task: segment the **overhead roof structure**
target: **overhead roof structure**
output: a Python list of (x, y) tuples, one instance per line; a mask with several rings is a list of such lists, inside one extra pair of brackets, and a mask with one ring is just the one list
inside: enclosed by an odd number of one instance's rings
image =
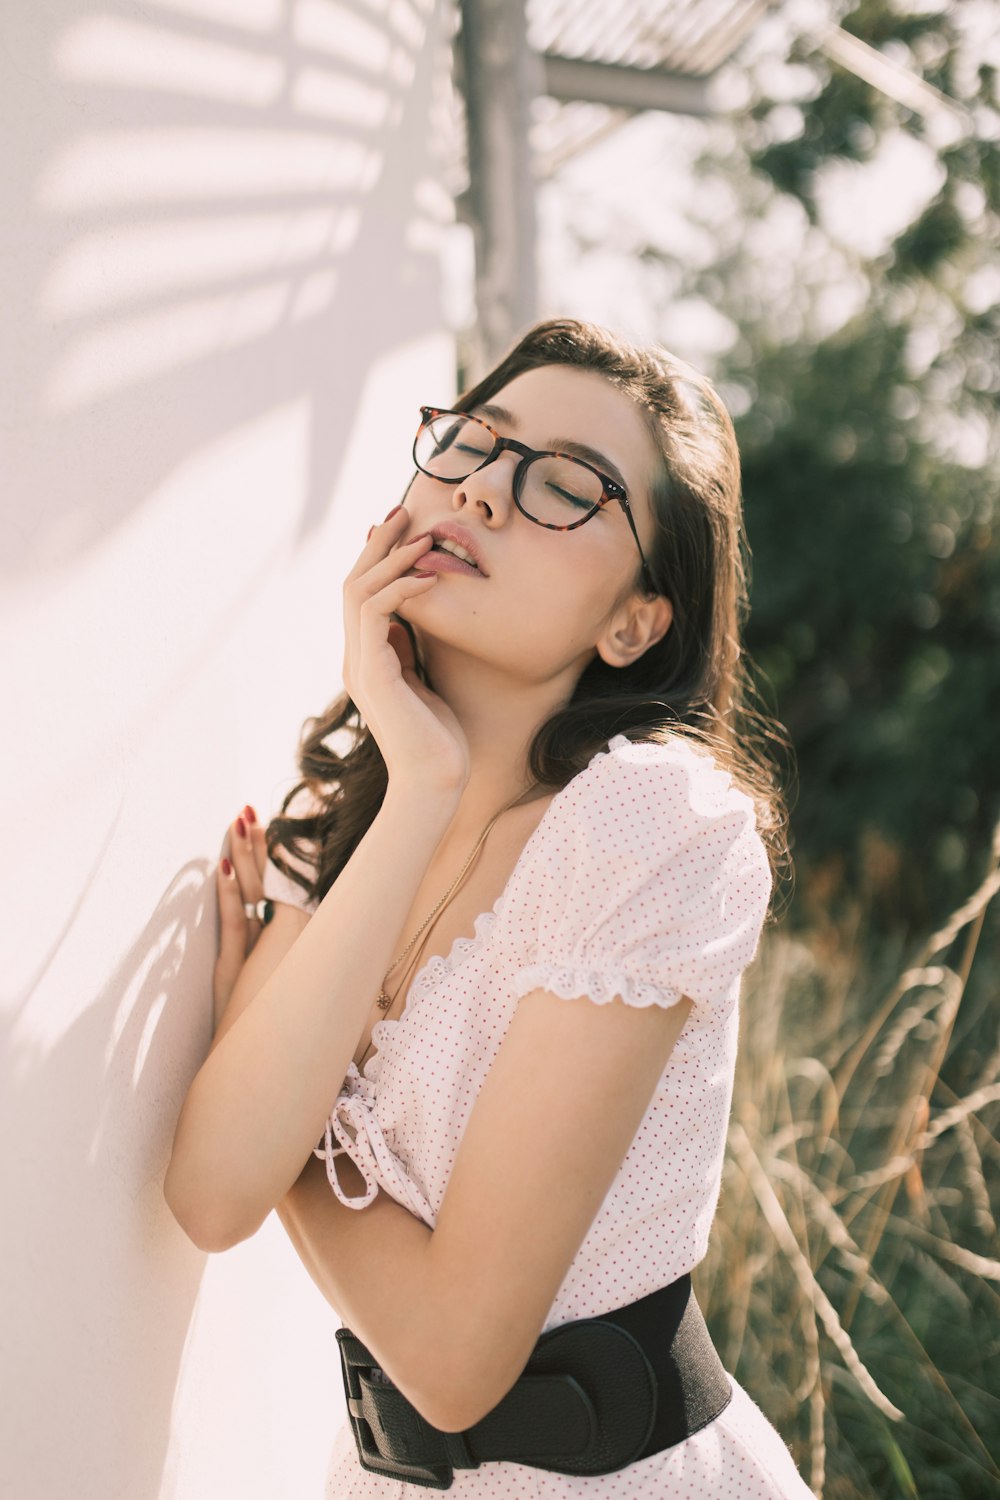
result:
[[(653, 109), (704, 117), (729, 112), (718, 86), (720, 71), (766, 12), (780, 7), (782, 0), (526, 0), (457, 0), (459, 25), (455, 41), (455, 79), (464, 117), (461, 125), (467, 181), (456, 192), (459, 215), (472, 225), (475, 240), (478, 349), (472, 363), (487, 366), (537, 317), (535, 266), (535, 183), (637, 112)], [(818, 51), (910, 108), (926, 113), (953, 108), (952, 103), (918, 77), (830, 21), (811, 38)], [(551, 106), (540, 112), (536, 102), (545, 99)]]
[[(777, 0), (620, 0), (612, 6), (605, 0), (459, 0), (460, 23), (455, 49), (456, 79), (464, 106), (468, 185), (460, 200), (460, 213), (472, 224), (476, 249), (476, 296), (480, 363), (491, 363), (536, 316), (534, 189), (541, 161), (546, 173), (638, 110), (655, 109), (704, 116), (719, 112), (709, 82), (758, 19)], [(561, 106), (533, 131), (533, 101), (544, 96)]]
[(526, 15), (528, 45), (540, 63), (539, 93), (561, 106), (534, 120), (530, 133), (535, 149), (536, 176), (547, 177), (572, 155), (594, 143), (639, 110), (660, 110), (704, 117), (720, 113), (719, 94), (713, 87), (715, 76), (774, 0), (631, 0), (613, 9), (594, 0), (528, 0)]
[(622, 0), (610, 7), (606, 0), (528, 0), (527, 15), (532, 44), (539, 50), (642, 67), (664, 67), (703, 75), (712, 71), (729, 56), (735, 44), (771, 0), (670, 0)]

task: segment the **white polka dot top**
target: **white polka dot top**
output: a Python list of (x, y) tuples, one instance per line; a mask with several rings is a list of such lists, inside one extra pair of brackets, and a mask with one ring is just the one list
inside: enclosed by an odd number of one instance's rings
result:
[[(473, 937), (457, 937), (447, 957), (433, 955), (413, 979), (404, 1013), (375, 1022), (371, 1039), (378, 1050), (359, 1071), (353, 1060), (336, 1096), (317, 1155), (325, 1157), (331, 1188), (343, 1203), (361, 1210), (382, 1190), (434, 1227), (465, 1126), (520, 998), (540, 986), (564, 998), (588, 996), (597, 1004), (670, 1005), (689, 995), (693, 1005), (634, 1141), (552, 1304), (543, 1330), (630, 1303), (691, 1270), (703, 1258), (719, 1192), (736, 1054), (740, 979), (757, 948), (771, 893), (771, 874), (751, 801), (703, 748), (677, 737), (666, 743), (634, 743), (619, 734), (554, 796), (523, 850), (495, 906), (475, 919)], [(746, 1444), (746, 1429), (784, 1477), (785, 1488), (669, 1489), (670, 1495), (808, 1496), (780, 1437), (734, 1381), (739, 1400), (692, 1438), (614, 1474), (581, 1479), (504, 1462), (456, 1473), (453, 1489), (490, 1496), (663, 1495), (700, 1448), (713, 1451), (724, 1468)], [(419, 1489), (364, 1472), (345, 1423), (331, 1462), (328, 1496), (416, 1495)], [(263, 882), (265, 896), (315, 910), (303, 891), (268, 861)], [(344, 1194), (336, 1170), (342, 1152), (356, 1162), (367, 1188), (354, 1199)], [(732, 1470), (744, 1487), (749, 1469)]]

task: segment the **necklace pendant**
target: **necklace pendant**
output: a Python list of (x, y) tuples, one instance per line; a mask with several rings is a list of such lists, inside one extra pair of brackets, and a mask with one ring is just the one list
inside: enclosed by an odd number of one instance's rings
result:
[(385, 993), (384, 988), (381, 988), (377, 1000), (377, 1005), (382, 1011), (386, 1011), (391, 1004), (391, 999)]

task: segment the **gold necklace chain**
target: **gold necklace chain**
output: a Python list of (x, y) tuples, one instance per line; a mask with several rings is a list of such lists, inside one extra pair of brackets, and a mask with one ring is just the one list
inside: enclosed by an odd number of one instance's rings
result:
[(387, 1011), (397, 996), (388, 997), (385, 990), (385, 983), (389, 976), (409, 953), (422, 934), (450, 897), (462, 879), (489, 832), (500, 816), (515, 805), (527, 793), (521, 792), (510, 802), (493, 816), (485, 827), (455, 880), (407, 945), (387, 971), (380, 988), (377, 1004), (382, 1011)]

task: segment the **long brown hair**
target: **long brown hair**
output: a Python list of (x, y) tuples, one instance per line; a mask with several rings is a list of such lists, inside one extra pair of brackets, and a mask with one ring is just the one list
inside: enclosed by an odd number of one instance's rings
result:
[[(740, 460), (731, 418), (709, 379), (663, 348), (639, 348), (593, 323), (564, 318), (540, 322), (529, 330), (494, 369), (452, 404), (465, 411), (487, 401), (519, 374), (541, 366), (562, 365), (596, 371), (637, 402), (662, 456), (651, 494), (656, 533), (649, 559), (653, 580), (674, 606), (667, 634), (626, 667), (611, 667), (596, 654), (581, 674), (570, 701), (539, 726), (529, 750), (528, 770), (537, 783), (562, 788), (618, 733), (634, 740), (663, 741), (680, 735), (706, 747), (739, 788), (751, 796), (777, 890), (780, 876), (791, 875), (787, 812), (778, 765), (768, 752), (767, 741), (794, 757), (782, 724), (751, 706), (757, 692), (740, 636), (749, 611), (750, 553), (743, 528)], [(297, 754), (300, 777), (266, 830), (270, 858), (314, 899), (322, 899), (350, 857), (382, 805), (387, 783), (385, 760), (348, 694), (342, 692), (323, 713), (306, 721)], [(310, 866), (311, 878), (285, 863), (281, 848)], [(286, 815), (293, 798), (307, 791), (305, 815)], [(641, 562), (637, 554), (635, 587), (641, 588)], [(417, 671), (430, 683), (417, 650)]]

